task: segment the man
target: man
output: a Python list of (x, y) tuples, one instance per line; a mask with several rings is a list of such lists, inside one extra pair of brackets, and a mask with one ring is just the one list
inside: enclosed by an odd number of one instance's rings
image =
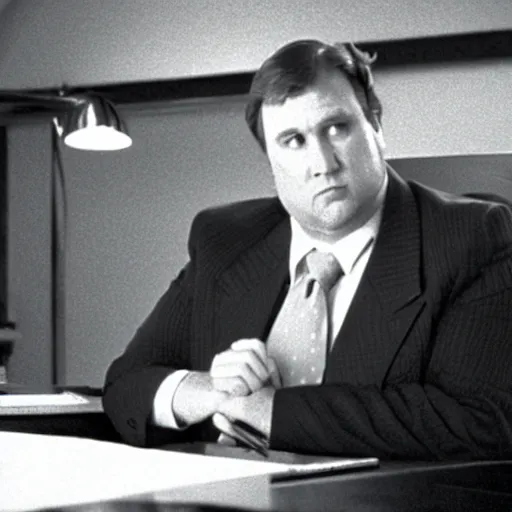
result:
[[(232, 422), (239, 419), (264, 433), (272, 449), (321, 454), (370, 455), (385, 458), (467, 459), (511, 457), (512, 449), (512, 212), (506, 205), (455, 196), (402, 180), (385, 162), (380, 103), (373, 88), (370, 58), (352, 45), (330, 45), (308, 40), (287, 44), (266, 61), (254, 77), (245, 119), (268, 157), (278, 197), (247, 201), (202, 211), (193, 221), (189, 242), (190, 261), (171, 284), (124, 352), (108, 369), (103, 407), (126, 442), (146, 446), (185, 440), (216, 441), (229, 442)], [(332, 283), (325, 285), (320, 274), (329, 266)], [(323, 259), (316, 272), (316, 257)]]

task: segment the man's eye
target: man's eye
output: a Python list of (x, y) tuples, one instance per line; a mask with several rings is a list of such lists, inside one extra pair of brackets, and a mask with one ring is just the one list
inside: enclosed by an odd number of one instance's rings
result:
[(283, 140), (283, 144), (287, 147), (291, 149), (297, 149), (305, 145), (305, 139), (302, 135), (298, 134), (295, 134), (297, 135), (290, 136), (286, 138)]
[(342, 122), (341, 122), (330, 125), (327, 131), (328, 135), (330, 136), (334, 136), (341, 135), (346, 133), (348, 128), (348, 123)]

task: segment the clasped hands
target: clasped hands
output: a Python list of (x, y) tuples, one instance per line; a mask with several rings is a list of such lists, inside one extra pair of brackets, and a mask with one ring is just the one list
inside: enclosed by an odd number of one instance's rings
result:
[(275, 361), (267, 355), (266, 346), (258, 338), (236, 340), (229, 349), (216, 355), (213, 360), (209, 372), (190, 372), (177, 389), (173, 402), (173, 411), (179, 423), (190, 425), (204, 420), (211, 416), (215, 425), (222, 432), (218, 442), (232, 443), (228, 432), (224, 432), (217, 413), (221, 413), (230, 420), (240, 420), (250, 425), (269, 437), (270, 433), (273, 399), (275, 390), (281, 387), (281, 380)]

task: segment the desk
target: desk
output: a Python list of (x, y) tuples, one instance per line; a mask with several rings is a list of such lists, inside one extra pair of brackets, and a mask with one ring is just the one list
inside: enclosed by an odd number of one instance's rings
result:
[(296, 512), (318, 510), (325, 512), (344, 510), (355, 512), (404, 512), (408, 511), (421, 512), (444, 511), (455, 512), (512, 511), (512, 462), (452, 463), (401, 463), (383, 462), (378, 470), (361, 472), (299, 481), (273, 484), (271, 504), (279, 510)]
[(62, 407), (56, 406), (47, 407), (17, 408), (0, 409), (0, 431), (20, 432), (83, 437), (109, 441), (121, 441), (120, 437), (103, 411), (100, 396), (87, 396), (88, 403)]
[[(383, 464), (380, 469), (364, 470), (354, 473), (275, 484), (270, 484), (262, 475), (225, 482), (216, 482), (178, 490), (147, 493), (128, 498), (81, 506), (63, 507), (57, 510), (64, 512), (160, 512), (168, 511), (194, 512), (215, 510), (277, 512), (486, 512), (510, 512), (512, 508), (512, 462), (500, 463), (429, 464), (423, 463)], [(214, 504), (221, 508), (213, 508)]]
[[(427, 512), (436, 511), (463, 512), (480, 511), (512, 511), (512, 461), (450, 462), (402, 461), (381, 461), (379, 468), (363, 468), (342, 473), (283, 481), (270, 479), (270, 509), (288, 512), (330, 511), (365, 512)], [(209, 455), (222, 455), (223, 449), (227, 452), (237, 449), (204, 443), (193, 443), (188, 450), (186, 445), (170, 446), (165, 448)], [(245, 459), (264, 460), (259, 454), (242, 455)], [(159, 493), (158, 500), (165, 500), (165, 493)], [(268, 510), (260, 503), (261, 510)], [(152, 497), (142, 496), (142, 500)]]
[[(273, 483), (268, 477), (259, 476), (182, 488), (181, 490), (162, 491), (143, 494), (124, 500), (118, 500), (92, 506), (64, 507), (67, 512), (83, 512), (153, 510), (177, 510), (172, 505), (180, 502), (244, 506), (263, 511), (303, 512), (318, 511), (326, 512), (343, 510), (349, 512), (429, 512), (433, 511), (466, 512), (491, 510), (495, 512), (512, 510), (512, 461), (498, 462), (442, 463), (416, 462), (382, 462), (380, 468), (359, 470), (355, 472)], [(11, 418), (10, 428), (6, 428), (5, 417), (0, 419), (0, 430), (15, 430), (29, 432), (57, 433), (103, 439), (112, 436), (111, 426), (103, 413), (90, 413), (81, 418), (79, 414), (42, 415)], [(196, 443), (192, 452), (200, 453), (203, 448)], [(182, 512), (201, 509), (180, 508)], [(180, 449), (169, 444), (167, 450)]]
[(82, 437), (108, 441), (119, 442), (121, 441), (120, 437), (113, 427), (110, 421), (103, 412), (89, 412), (85, 413), (78, 412), (74, 413), (58, 413), (46, 414), (0, 415), (0, 431), (20, 432)]

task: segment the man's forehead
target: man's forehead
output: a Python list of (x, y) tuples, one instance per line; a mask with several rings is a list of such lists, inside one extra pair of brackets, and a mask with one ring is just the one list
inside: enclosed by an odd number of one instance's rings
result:
[(269, 102), (263, 102), (261, 111), (264, 128), (273, 132), (281, 130), (286, 124), (304, 122), (317, 122), (325, 118), (350, 115), (357, 106), (357, 101), (350, 83), (342, 74), (338, 73), (323, 80), (318, 80), (298, 94), (288, 97), (281, 103)]
[[(313, 93), (324, 96), (329, 95), (347, 95), (354, 89), (345, 73), (337, 69), (328, 69), (326, 70), (320, 70), (313, 81), (309, 84), (296, 84), (292, 81), (284, 87), (293, 91), (286, 95), (283, 90), (277, 96), (276, 100), (271, 93), (269, 100), (264, 100), (263, 104), (272, 105), (280, 105), (287, 101), (299, 98)], [(279, 89), (279, 85), (275, 88)]]

